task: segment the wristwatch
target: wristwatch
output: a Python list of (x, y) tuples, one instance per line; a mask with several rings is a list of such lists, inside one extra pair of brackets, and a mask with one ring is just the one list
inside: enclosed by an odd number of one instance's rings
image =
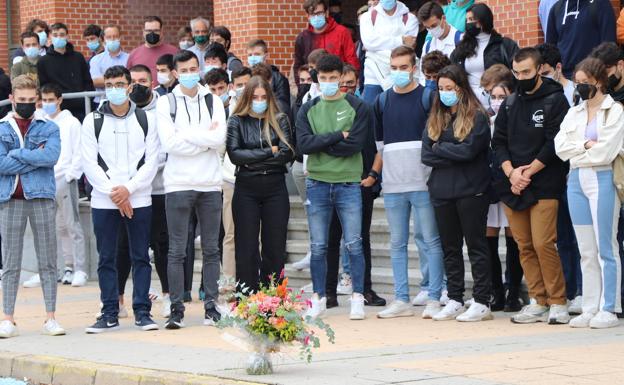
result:
[(379, 173), (374, 170), (371, 170), (368, 174), (369, 177), (373, 177), (376, 180), (380, 179), (379, 178)]

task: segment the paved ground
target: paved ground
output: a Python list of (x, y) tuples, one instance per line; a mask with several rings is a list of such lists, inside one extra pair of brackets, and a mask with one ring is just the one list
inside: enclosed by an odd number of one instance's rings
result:
[[(368, 308), (368, 319), (364, 321), (348, 321), (347, 316), (348, 299), (341, 297), (341, 307), (330, 311), (326, 321), (332, 325), (337, 336), (335, 345), (324, 344), (315, 354), (312, 364), (306, 364), (298, 360), (296, 349), (276, 357), (278, 365), (275, 375), (263, 377), (248, 377), (243, 369), (247, 354), (224, 338), (224, 332), (212, 327), (200, 326), (203, 316), (201, 303), (195, 302), (188, 306), (186, 321), (188, 328), (177, 331), (142, 332), (135, 329), (130, 319), (122, 320), (122, 331), (97, 336), (84, 334), (84, 327), (93, 322), (98, 306), (98, 291), (95, 285), (84, 288), (60, 287), (58, 319), (70, 332), (64, 337), (40, 336), (39, 331), (44, 319), (40, 289), (20, 289), (16, 316), (21, 333), (20, 337), (0, 342), (0, 352), (37, 354), (123, 366), (210, 375), (249, 381), (284, 384), (346, 384), (353, 385), (384, 384), (458, 385), (525, 384), (624, 384), (624, 327), (607, 330), (574, 330), (566, 326), (530, 325), (512, 325), (503, 313), (496, 314), (496, 320), (477, 324), (461, 324), (453, 321), (436, 323), (416, 317), (387, 320), (376, 319), (374, 309)], [(161, 325), (165, 320), (155, 317)]]

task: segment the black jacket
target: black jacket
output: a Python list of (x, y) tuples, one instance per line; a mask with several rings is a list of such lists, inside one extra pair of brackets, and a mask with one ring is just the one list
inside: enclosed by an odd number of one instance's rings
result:
[[(287, 173), (286, 164), (292, 160), (294, 155), (290, 147), (279, 139), (275, 132), (271, 130), (271, 143), (267, 143), (266, 139), (262, 133), (265, 121), (249, 116), (241, 116), (233, 115), (228, 120), (227, 143), (227, 152), (232, 163), (237, 166), (236, 177), (243, 177), (272, 174), (282, 174)], [(290, 124), (285, 114), (279, 114), (277, 119), (286, 140), (291, 144), (291, 133)], [(273, 154), (271, 146), (279, 146), (279, 151)]]
[[(9, 77), (1, 67), (0, 69), (0, 100), (4, 100), (8, 99), (11, 92), (11, 82)], [(0, 107), (0, 119), (4, 118), (8, 112), (12, 109), (11, 105), (9, 105)]]
[[(512, 61), (513, 57), (519, 48), (516, 42), (497, 33), (492, 33), (492, 34), (484, 52), (484, 68), (487, 69), (496, 64), (502, 64), (509, 68), (512, 68)], [(452, 62), (465, 68), (465, 62), (466, 58), (459, 57), (457, 48), (455, 49), (450, 56)]]
[[(543, 82), (542, 86), (532, 95), (517, 93), (511, 95), (501, 106), (495, 122), (495, 129), (492, 141), (492, 146), (497, 162), (501, 164), (506, 161), (511, 161), (514, 168), (529, 164), (538, 158), (546, 167), (532, 177), (529, 187), (536, 199), (560, 199), (565, 189), (565, 180), (567, 172), (567, 166), (556, 154), (554, 146), (554, 138), (559, 131), (560, 125), (569, 109), (569, 105), (561, 85), (553, 80), (542, 78)], [(512, 105), (508, 106), (509, 100), (513, 100)]]
[(277, 101), (278, 107), (280, 111), (288, 116), (288, 118), (292, 120), (290, 116), (291, 110), (291, 105), (290, 100), (291, 98), (289, 82), (287, 78), (283, 75), (281, 73), (277, 67), (272, 65), (271, 67), (272, 69), (272, 89), (275, 97)]
[[(65, 54), (61, 54), (54, 50), (53, 46), (49, 47), (45, 56), (40, 57), (37, 63), (38, 78), (41, 86), (51, 83), (59, 85), (63, 93), (89, 91), (94, 91), (94, 86), (90, 74), (88, 65), (83, 55), (75, 50), (71, 43), (67, 43)], [(84, 109), (84, 100), (82, 98), (70, 100), (65, 98), (60, 108), (67, 109), (76, 117), (81, 121), (85, 114)]]
[(621, 88), (610, 93), (610, 95), (615, 101), (620, 102), (624, 102), (624, 87)]
[(432, 171), (428, 181), (429, 192), (435, 205), (437, 200), (447, 200), (473, 196), (487, 192), (491, 182), (491, 174), (488, 157), (490, 141), (490, 128), (489, 117), (482, 113), (477, 112), (472, 130), (464, 140), (460, 142), (454, 137), (453, 128), (454, 116), (447, 128), (442, 131), (438, 141), (433, 141), (428, 134), (422, 136), (422, 163), (432, 167)]

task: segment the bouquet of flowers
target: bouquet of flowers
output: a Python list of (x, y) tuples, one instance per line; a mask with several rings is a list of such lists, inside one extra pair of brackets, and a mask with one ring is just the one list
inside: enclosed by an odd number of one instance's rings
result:
[(281, 345), (300, 345), (300, 358), (310, 362), (312, 358), (312, 348), (320, 347), (320, 340), (313, 329), (314, 325), (325, 333), (330, 343), (334, 343), (335, 336), (333, 330), (321, 320), (304, 319), (303, 313), (311, 304), (309, 300), (304, 300), (302, 296), (303, 292), (295, 293), (288, 286), (288, 278), (284, 278), (283, 270), (280, 276), (281, 284), (273, 277), (268, 285), (261, 285), (258, 291), (252, 293), (247, 287), (243, 287), (239, 292), (235, 294), (237, 300), (232, 305), (231, 313), (223, 317), (217, 324), (218, 328), (238, 327), (246, 334), (253, 351), (248, 363), (247, 374), (268, 374), (273, 372), (270, 354), (278, 352)]

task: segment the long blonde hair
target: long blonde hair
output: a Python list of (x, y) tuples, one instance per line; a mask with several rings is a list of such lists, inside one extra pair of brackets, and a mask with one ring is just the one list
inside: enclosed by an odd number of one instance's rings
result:
[[(453, 133), (455, 138), (461, 142), (469, 135), (474, 125), (474, 119), (478, 111), (487, 116), (487, 113), (475, 95), (469, 84), (467, 75), (461, 67), (453, 64), (442, 69), (438, 74), (438, 79), (445, 78), (453, 81), (459, 89), (457, 92), (459, 100), (457, 112), (457, 116), (453, 124)], [(451, 120), (451, 108), (442, 104), (437, 94), (433, 102), (432, 108), (427, 125), (427, 130), (429, 137), (436, 142)]]
[(263, 88), (266, 93), (268, 106), (263, 118), (264, 120), (263, 134), (268, 143), (271, 144), (271, 130), (276, 134), (278, 138), (292, 150), (290, 143), (286, 139), (285, 135), (278, 122), (278, 118), (286, 118), (279, 111), (271, 86), (266, 80), (259, 76), (253, 76), (244, 88), (243, 93), (234, 110), (233, 115), (244, 117), (249, 116), (252, 111), (253, 96), (254, 92), (257, 88)]

